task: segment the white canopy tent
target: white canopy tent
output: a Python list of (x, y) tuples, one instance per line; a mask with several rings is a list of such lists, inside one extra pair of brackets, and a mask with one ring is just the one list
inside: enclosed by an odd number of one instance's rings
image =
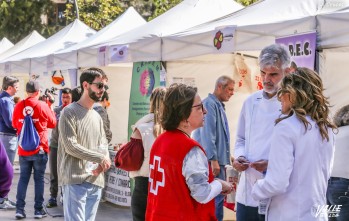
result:
[(46, 72), (49, 65), (46, 56), (50, 55), (57, 51), (67, 48), (73, 45), (86, 39), (97, 32), (78, 20), (76, 20), (49, 38), (33, 46), (0, 62), (9, 62), (10, 68), (10, 73), (35, 73), (40, 74)]
[[(318, 41), (317, 41), (319, 49), (331, 49), (336, 48), (349, 47), (349, 7), (347, 3), (347, 7), (338, 10), (334, 12), (328, 13), (324, 13), (317, 15), (317, 21)], [(344, 6), (344, 1), (343, 4)]]
[[(275, 37), (291, 35), (295, 33), (304, 33), (317, 30), (319, 36), (327, 36), (330, 40), (332, 34), (337, 35), (336, 38), (340, 37), (348, 42), (348, 23), (349, 16), (335, 12), (349, 5), (349, 0), (342, 0), (340, 5), (332, 5), (330, 1), (318, 0), (294, 0), (290, 1), (268, 0), (264, 0), (217, 20), (209, 22), (170, 36), (163, 37), (162, 46), (162, 60), (166, 62), (167, 79), (170, 83), (179, 78), (192, 78), (195, 83), (198, 87), (198, 92), (202, 98), (206, 97), (208, 92), (213, 92), (214, 82), (220, 75), (225, 74), (233, 77), (236, 82), (235, 88), (236, 90), (235, 94), (226, 105), (227, 115), (231, 131), (235, 131), (237, 124), (237, 118), (243, 101), (250, 93), (239, 89), (241, 77), (237, 74), (241, 57), (234, 52), (239, 52), (244, 55), (242, 61), (248, 66), (247, 70), (253, 80), (259, 76), (259, 70), (257, 62), (257, 56), (262, 48), (275, 42)], [(336, 79), (336, 84), (327, 84), (328, 80), (324, 78), (325, 85), (328, 89), (329, 95), (333, 97), (334, 93), (330, 90), (342, 91), (348, 91), (349, 85), (349, 81), (343, 79), (344, 72), (335, 78), (332, 78), (336, 68), (349, 63), (344, 61), (349, 59), (348, 55), (335, 59), (331, 59), (332, 64), (328, 64), (325, 70), (327, 78)], [(234, 37), (235, 48), (226, 48), (223, 54), (214, 47), (213, 40), (217, 31), (217, 27), (226, 27), (235, 26), (236, 30)], [(326, 29), (326, 33), (321, 33), (323, 29), (317, 29), (321, 21), (317, 21), (316, 16), (322, 13), (330, 13), (334, 16), (342, 18), (340, 23), (332, 18), (326, 18), (332, 21)], [(328, 51), (324, 56), (328, 60), (329, 56), (335, 55)], [(340, 81), (345, 83), (338, 89), (335, 85)], [(346, 99), (346, 103), (349, 103), (348, 99), (343, 94), (339, 97)], [(331, 33), (334, 29), (330, 26), (336, 26), (337, 32)], [(334, 69), (328, 74), (330, 66)], [(255, 86), (252, 81), (252, 88), (256, 90)], [(340, 70), (347, 71), (349, 67)], [(233, 146), (234, 136), (231, 136)], [(340, 56), (337, 51), (335, 56)], [(342, 46), (347, 44), (343, 42)]]
[[(218, 27), (236, 26), (236, 30), (234, 38), (235, 48), (229, 48), (225, 50), (230, 52), (239, 51), (259, 51), (265, 46), (275, 42), (275, 37), (290, 35), (296, 33), (302, 33), (316, 30), (317, 25), (315, 16), (318, 14), (332, 12), (349, 5), (349, 0), (342, 0), (340, 5), (332, 5), (331, 1), (319, 0), (295, 0), (291, 1), (265, 0), (256, 3), (242, 10), (225, 17), (185, 31), (169, 36), (163, 38), (163, 45), (162, 58), (167, 61), (207, 54), (221, 53), (214, 46), (212, 42)], [(223, 41), (222, 47), (225, 46)]]
[(124, 57), (121, 62), (149, 61), (156, 61), (163, 60), (161, 56), (161, 50), (162, 42), (161, 37), (176, 33), (192, 27), (226, 15), (244, 8), (241, 5), (231, 0), (185, 0), (180, 3), (165, 13), (157, 17), (146, 24), (141, 26), (100, 45), (116, 46), (117, 45), (127, 47), (127, 52), (125, 58)]
[[(29, 48), (45, 40), (46, 39), (37, 32), (38, 31), (34, 31), (32, 32), (20, 41), (13, 46), (13, 47), (1, 54), (0, 55), (0, 61), (6, 60), (8, 58)], [(0, 72), (5, 72), (5, 65), (4, 63), (0, 63)]]
[[(33, 31), (28, 35), (5, 52), (0, 55), (0, 61), (4, 60), (9, 57), (13, 55), (21, 52), (32, 46), (41, 42), (45, 40), (46, 39), (37, 32), (38, 31)], [(25, 90), (24, 90), (26, 82), (29, 80), (29, 76), (28, 72), (24, 73), (14, 73), (12, 74), (20, 79), (19, 84), (20, 91), (18, 91), (17, 96), (24, 98), (25, 96)], [(4, 75), (10, 70), (6, 70), (5, 65), (7, 63), (0, 63), (0, 75)]]
[[(160, 61), (161, 57), (160, 52), (161, 40), (160, 36), (168, 35), (225, 15), (234, 11), (238, 10), (243, 7), (230, 0), (186, 0), (160, 16), (145, 24), (126, 33), (121, 35), (106, 43), (102, 43), (98, 46), (90, 47), (93, 52), (90, 59), (94, 59), (91, 64), (95, 64), (97, 58), (96, 53), (99, 46), (109, 45), (109, 42), (118, 42), (122, 39), (122, 44), (127, 43), (129, 49), (128, 52), (130, 57), (117, 64), (103, 68), (108, 76), (111, 86), (109, 90), (111, 106), (108, 110), (109, 113), (114, 113), (109, 115), (111, 123), (111, 128), (114, 134), (112, 143), (119, 143), (127, 141), (128, 124), (129, 94), (131, 86), (132, 72), (132, 63), (128, 62), (139, 61), (156, 59)], [(85, 64), (90, 64), (80, 59), (87, 60), (87, 53), (82, 57), (78, 51), (78, 65)], [(154, 53), (154, 56), (147, 56)], [(147, 50), (151, 47), (151, 51)]]
[(348, 94), (349, 92), (349, 74), (348, 76), (349, 65), (349, 7), (347, 7), (332, 13), (328, 13), (317, 15), (318, 29), (318, 48), (322, 50), (319, 57), (319, 71), (324, 83), (326, 96), (329, 96), (331, 105), (333, 105), (332, 110), (334, 112), (343, 106), (349, 104)]
[(58, 69), (69, 69), (81, 67), (98, 66), (97, 57), (98, 57), (98, 53), (97, 49), (91, 49), (90, 46), (96, 45), (109, 40), (113, 38), (129, 31), (142, 25), (146, 23), (146, 22), (133, 7), (130, 7), (121, 15), (115, 20), (92, 36), (85, 40), (73, 46), (63, 50), (59, 51), (54, 54), (54, 65), (51, 69), (55, 70)]
[(14, 46), (14, 44), (5, 37), (0, 41), (0, 57), (1, 55), (1, 54), (5, 52), (7, 50)]

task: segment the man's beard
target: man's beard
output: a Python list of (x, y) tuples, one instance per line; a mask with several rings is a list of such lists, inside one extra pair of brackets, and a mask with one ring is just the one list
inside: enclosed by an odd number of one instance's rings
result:
[(92, 91), (92, 90), (90, 87), (88, 90), (88, 94), (91, 99), (96, 102), (99, 102), (100, 101), (103, 94), (99, 97), (98, 97), (96, 92)]
[(267, 83), (263, 83), (263, 90), (267, 93), (269, 94), (273, 94), (277, 92), (278, 90), (278, 88), (273, 85), (272, 84), (273, 88), (271, 89), (268, 88), (264, 85), (268, 84), (270, 87), (271, 85)]

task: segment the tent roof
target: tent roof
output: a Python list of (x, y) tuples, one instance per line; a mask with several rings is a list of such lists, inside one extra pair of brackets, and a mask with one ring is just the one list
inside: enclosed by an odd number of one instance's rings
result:
[(110, 45), (117, 44), (121, 43), (122, 44), (136, 41), (144, 38), (157, 36), (158, 37), (164, 36), (178, 32), (194, 26), (228, 14), (243, 8), (244, 7), (234, 1), (230, 0), (185, 0), (173, 8), (142, 26), (112, 40), (107, 44)]
[(11, 56), (27, 49), (28, 48), (33, 46), (45, 40), (46, 39), (37, 32), (38, 31), (34, 31), (32, 32), (24, 38), (11, 48), (5, 52), (1, 54), (0, 55), (0, 61), (5, 59)]
[(317, 16), (318, 26), (317, 31), (318, 29), (318, 48), (321, 49), (333, 48), (344, 47), (349, 47), (349, 7), (345, 7), (335, 12), (329, 13), (324, 13)]
[(129, 7), (126, 11), (115, 20), (105, 27), (92, 36), (81, 42), (66, 49), (60, 50), (62, 51), (57, 52), (58, 54), (70, 52), (76, 50), (98, 44), (105, 41), (109, 40), (114, 37), (120, 35), (140, 26), (146, 23), (146, 22), (143, 18), (133, 7)]
[(70, 47), (74, 44), (83, 40), (97, 32), (80, 21), (76, 20), (71, 23), (67, 26), (49, 38), (31, 47), (26, 50), (8, 58), (6, 61), (17, 61), (30, 58), (43, 57), (51, 54), (59, 50)]
[(13, 46), (15, 45), (6, 38), (5, 36), (0, 42), (0, 55), (4, 52), (9, 49)]
[(232, 0), (185, 0), (180, 3), (168, 11), (152, 20), (146, 24), (141, 26), (100, 45), (129, 45), (130, 49), (129, 51), (131, 58), (130, 60), (134, 61), (159, 60), (161, 56), (161, 37), (176, 33), (197, 25), (226, 15), (243, 8), (244, 7)]
[(203, 54), (219, 53), (212, 44), (214, 35), (217, 27), (231, 26), (236, 25), (235, 42), (235, 50), (231, 47), (230, 51), (252, 51), (259, 50), (267, 45), (275, 42), (275, 37), (289, 35), (296, 33), (302, 33), (316, 30), (316, 26), (315, 15), (322, 13), (328, 13), (338, 10), (338, 7), (342, 7), (349, 4), (348, 0), (341, 1), (341, 6), (335, 6), (328, 1), (322, 0), (289, 0), (285, 1), (275, 0), (262, 0), (240, 11), (231, 14), (223, 18), (213, 21), (207, 23), (167, 37), (163, 38), (163, 60), (171, 60), (180, 58), (183, 56), (195, 56)]

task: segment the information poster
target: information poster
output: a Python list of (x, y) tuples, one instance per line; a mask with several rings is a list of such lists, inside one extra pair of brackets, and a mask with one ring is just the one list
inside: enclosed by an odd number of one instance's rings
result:
[(140, 118), (149, 113), (149, 104), (150, 96), (154, 88), (160, 86), (160, 61), (153, 61), (149, 62), (137, 62), (133, 63), (133, 67), (131, 88), (129, 108), (128, 135), (129, 138), (132, 132), (131, 125), (135, 124)]
[(295, 65), (298, 67), (306, 67), (310, 69), (314, 70), (315, 63), (316, 37), (316, 32), (310, 32), (312, 33), (298, 34), (294, 35), (285, 37), (281, 37), (276, 39), (276, 43), (282, 44), (286, 45), (290, 52), (292, 58), (292, 62), (291, 67), (295, 67)]
[[(129, 176), (128, 172), (121, 169), (117, 168), (112, 164), (110, 169), (107, 172), (105, 176), (105, 180), (106, 184), (104, 190), (104, 199), (108, 201), (117, 205), (130, 207), (131, 205), (131, 185)], [(109, 151), (111, 159), (113, 163), (116, 153), (115, 151)]]

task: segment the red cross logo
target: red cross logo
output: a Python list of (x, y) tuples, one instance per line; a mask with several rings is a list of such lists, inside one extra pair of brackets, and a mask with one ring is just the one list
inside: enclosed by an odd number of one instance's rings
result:
[[(159, 186), (164, 187), (165, 183), (165, 176), (164, 169), (160, 167), (161, 159), (160, 157), (156, 156), (154, 156), (153, 160), (153, 164), (150, 164), (150, 175), (149, 179), (150, 185), (150, 192), (154, 194), (155, 195), (157, 195)], [(160, 180), (161, 178), (161, 182)]]

